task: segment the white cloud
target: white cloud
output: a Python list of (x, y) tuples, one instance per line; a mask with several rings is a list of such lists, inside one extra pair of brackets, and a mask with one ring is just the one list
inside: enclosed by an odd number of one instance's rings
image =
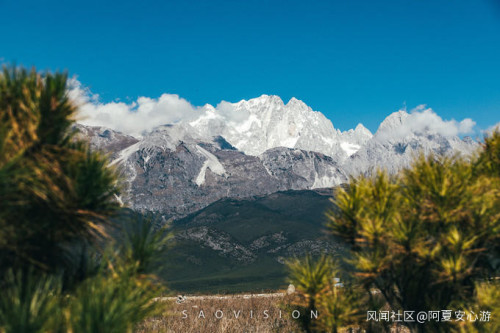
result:
[(250, 115), (247, 109), (241, 108), (235, 108), (235, 105), (233, 103), (222, 101), (217, 105), (216, 109), (219, 115), (223, 117), (228, 121), (236, 123), (241, 123), (248, 119)]
[(500, 131), (500, 122), (496, 124), (483, 131), (483, 134), (487, 135), (491, 135), (494, 131)]
[(98, 94), (93, 94), (89, 89), (84, 87), (77, 79), (73, 78), (68, 81), (68, 94), (80, 107), (80, 111), (78, 115), (78, 122), (86, 125), (97, 126), (103, 126), (132, 135), (139, 136), (143, 132), (160, 125), (167, 124), (176, 123), (184, 120), (188, 121), (196, 118), (202, 114), (201, 108), (195, 107), (185, 100), (174, 94), (163, 94), (158, 98), (140, 97), (135, 101), (131, 103), (127, 103), (116, 101), (108, 103), (100, 103)]
[(459, 123), (459, 134), (470, 134), (474, 132), (474, 130), (473, 129), (476, 124), (476, 122), (469, 118), (466, 118)]
[(425, 105), (419, 105), (408, 114), (400, 111), (391, 115), (384, 121), (385, 125), (381, 127), (380, 131), (376, 135), (383, 140), (396, 140), (410, 136), (415, 133), (426, 133), (439, 134), (448, 137), (474, 133), (474, 127), (476, 124), (472, 119), (466, 118), (459, 122), (455, 120), (444, 120), (430, 108), (426, 108)]
[[(139, 136), (144, 132), (161, 125), (176, 123), (183, 121), (190, 122), (203, 116), (210, 119), (215, 114), (223, 118), (226, 124), (230, 122), (234, 125), (243, 124), (249, 119), (248, 109), (238, 107), (238, 103), (234, 104), (224, 101), (220, 102), (215, 108), (210, 105), (199, 107), (194, 106), (186, 100), (174, 94), (162, 94), (159, 98), (139, 97), (135, 102), (125, 103), (118, 100), (107, 103), (99, 102), (99, 95), (93, 93), (75, 78), (71, 78), (68, 83), (68, 95), (81, 106), (77, 121), (86, 125), (107, 127), (130, 135)], [(388, 116), (377, 132), (377, 138), (384, 140), (399, 139), (417, 133), (427, 132), (450, 136), (473, 133), (476, 123), (468, 117), (459, 122), (455, 120), (444, 120), (431, 109), (421, 104), (409, 113), (403, 112), (398, 112)]]
[(222, 100), (215, 108), (208, 104), (202, 107), (197, 107), (175, 94), (163, 94), (158, 98), (140, 97), (132, 103), (125, 103), (118, 100), (107, 103), (99, 103), (99, 95), (93, 93), (74, 77), (68, 81), (68, 94), (80, 107), (77, 121), (82, 124), (93, 126), (104, 126), (134, 136), (139, 136), (144, 132), (152, 129), (157, 126), (176, 123), (183, 121), (190, 122), (208, 113), (213, 112), (225, 119), (226, 122), (243, 123), (249, 116), (248, 110), (236, 108), (234, 104)]
[(468, 134), (472, 132), (475, 125), (475, 123), (471, 118), (467, 118), (459, 122), (453, 119), (451, 120), (444, 120), (431, 109), (428, 108), (421, 111), (417, 110), (411, 113), (404, 124), (407, 129), (414, 132), (423, 132), (428, 131), (440, 134), (446, 136), (453, 136), (461, 134)]

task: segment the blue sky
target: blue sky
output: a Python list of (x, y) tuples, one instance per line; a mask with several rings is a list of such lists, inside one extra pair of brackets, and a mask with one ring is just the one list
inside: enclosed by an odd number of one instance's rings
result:
[(178, 94), (195, 105), (216, 104), (222, 100), (234, 102), (267, 94), (280, 95), (286, 103), (293, 95), (328, 116), (335, 126), (343, 130), (354, 127), (360, 121), (373, 131), (388, 114), (398, 109), (406, 102), (409, 108), (425, 103), (445, 119), (470, 117), (477, 122), (479, 128), (486, 128), (500, 121), (500, 4), (495, 0), (294, 1), (235, 0), (231, 1), (124, 1), (116, 2), (94, 1), (40, 1), (0, 0), (2, 40), (0, 44), (0, 60), (44, 69), (66, 69), (101, 97), (103, 102), (119, 99), (123, 101), (134, 100), (139, 96), (159, 97), (163, 93)]

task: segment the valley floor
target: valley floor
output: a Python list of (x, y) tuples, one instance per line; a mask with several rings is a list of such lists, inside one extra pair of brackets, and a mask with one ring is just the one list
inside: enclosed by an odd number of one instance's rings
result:
[(214, 333), (223, 332), (301, 332), (298, 326), (291, 316), (291, 297), (283, 293), (271, 293), (273, 294), (233, 295), (189, 296), (179, 304), (176, 297), (165, 297), (157, 300), (165, 303), (165, 310), (164, 315), (148, 319), (136, 328), (136, 333), (165, 332), (197, 333), (202, 332)]
[[(176, 297), (159, 297), (154, 300), (164, 303), (164, 311), (161, 315), (147, 319), (136, 327), (135, 333), (218, 333), (233, 332), (256, 333), (284, 332), (288, 333), (303, 332), (298, 323), (292, 316), (302, 318), (311, 314), (294, 312), (293, 303), (294, 295), (289, 295), (283, 292), (273, 292), (275, 293), (218, 295), (199, 295)], [(389, 329), (391, 333), (409, 333), (409, 328), (395, 324)], [(352, 329), (345, 328), (338, 331), (343, 333), (360, 331), (360, 329)], [(322, 315), (318, 313), (318, 318)]]

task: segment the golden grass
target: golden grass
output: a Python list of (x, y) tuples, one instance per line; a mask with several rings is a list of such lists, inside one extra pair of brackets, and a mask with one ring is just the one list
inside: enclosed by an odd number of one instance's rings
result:
[[(188, 296), (184, 302), (179, 305), (176, 301), (177, 297), (165, 297), (154, 300), (164, 303), (164, 313), (160, 316), (149, 318), (136, 327), (135, 333), (220, 333), (231, 332), (252, 333), (285, 332), (289, 333), (302, 332), (298, 323), (292, 317), (292, 304), (296, 303), (297, 294), (289, 295), (282, 293), (272, 294), (232, 295)], [(387, 327), (391, 333), (409, 333), (409, 328), (395, 323)], [(342, 333), (353, 332), (364, 332), (362, 328), (343, 328), (338, 331)], [(263, 314), (266, 309), (268, 318)], [(310, 315), (302, 313), (301, 316)]]
[(205, 332), (209, 333), (226, 332), (252, 332), (256, 333), (273, 332), (300, 332), (299, 325), (292, 319), (290, 305), (293, 297), (282, 294), (274, 294), (272, 295), (244, 295), (222, 296), (202, 296), (188, 297), (184, 303), (178, 304), (171, 298), (165, 298), (161, 300), (165, 305), (165, 311), (162, 316), (150, 318), (139, 325), (136, 329), (136, 333), (163, 332), (176, 333)]

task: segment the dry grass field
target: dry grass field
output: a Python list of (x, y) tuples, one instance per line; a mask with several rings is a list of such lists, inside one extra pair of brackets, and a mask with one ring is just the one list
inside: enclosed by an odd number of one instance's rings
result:
[[(223, 333), (227, 332), (256, 333), (281, 332), (291, 333), (296, 332), (303, 332), (296, 321), (292, 318), (294, 295), (288, 295), (284, 293), (268, 293), (270, 294), (233, 295), (188, 296), (181, 303), (177, 303), (177, 297), (162, 297), (155, 300), (163, 303), (165, 310), (161, 316), (149, 318), (136, 327), (135, 333)], [(409, 333), (409, 328), (395, 324), (388, 329), (392, 333)], [(364, 332), (361, 328), (353, 329), (339, 329), (341, 333), (353, 332)], [(301, 316), (309, 315), (301, 312)], [(296, 317), (298, 312), (293, 313)]]
[(178, 304), (175, 298), (164, 298), (156, 300), (165, 303), (165, 311), (163, 316), (154, 317), (147, 320), (137, 327), (136, 333), (164, 332), (181, 333), (191, 333), (244, 332), (253, 333), (276, 332), (300, 332), (298, 325), (292, 318), (290, 304), (292, 297), (285, 294), (277, 293), (275, 294), (239, 295), (223, 296), (197, 296), (187, 297), (183, 303)]

